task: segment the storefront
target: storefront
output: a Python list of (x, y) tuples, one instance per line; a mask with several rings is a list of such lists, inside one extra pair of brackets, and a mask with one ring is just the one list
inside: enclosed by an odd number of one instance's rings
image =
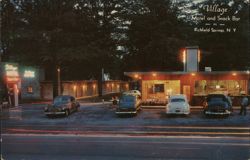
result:
[(202, 101), (207, 94), (216, 93), (220, 93), (227, 94), (235, 98), (235, 103), (240, 96), (249, 94), (249, 71), (238, 71), (236, 72), (227, 71), (223, 72), (125, 72), (124, 74), (139, 82), (142, 94), (142, 100), (146, 103), (152, 103), (166, 104), (169, 96), (175, 94), (185, 94), (189, 100), (191, 104), (196, 105), (201, 105)]
[(41, 76), (40, 69), (36, 67), (33, 67), (21, 66), (16, 63), (6, 62), (2, 62), (0, 66), (1, 84), (1, 102), (7, 102), (12, 106), (18, 106), (20, 100), (31, 99), (40, 99), (40, 81), (43, 80), (43, 76)]

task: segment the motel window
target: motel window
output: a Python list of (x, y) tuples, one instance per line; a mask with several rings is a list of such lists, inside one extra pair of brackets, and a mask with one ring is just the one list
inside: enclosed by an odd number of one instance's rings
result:
[(160, 93), (164, 93), (164, 84), (150, 84), (152, 85), (148, 85), (148, 93), (151, 94)]
[(155, 84), (154, 87), (155, 93), (164, 93), (164, 84)]
[(246, 94), (247, 88), (247, 84), (245, 80), (201, 80), (199, 81), (195, 81), (195, 94), (198, 95), (204, 95), (212, 93), (222, 93), (226, 94), (237, 95)]
[(33, 93), (33, 87), (29, 86), (27, 88), (27, 93)]

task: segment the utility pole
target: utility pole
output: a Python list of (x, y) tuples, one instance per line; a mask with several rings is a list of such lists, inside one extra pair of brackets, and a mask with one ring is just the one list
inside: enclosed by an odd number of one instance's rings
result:
[(58, 95), (61, 95), (61, 80), (60, 73), (61, 71), (59, 66), (57, 69), (57, 73), (58, 87)]

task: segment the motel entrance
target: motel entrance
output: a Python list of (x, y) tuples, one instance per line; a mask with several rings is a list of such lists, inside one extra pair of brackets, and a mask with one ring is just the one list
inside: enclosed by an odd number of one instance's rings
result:
[(145, 80), (147, 81), (142, 81), (142, 98), (146, 103), (165, 104), (167, 103), (169, 96), (173, 95), (174, 94), (180, 94), (180, 80)]
[(232, 99), (234, 105), (240, 105), (240, 101), (243, 95), (249, 95), (249, 80), (250, 76), (248, 71), (237, 71), (233, 72), (229, 71), (216, 71), (214, 72), (125, 72), (125, 75), (131, 77), (133, 81), (137, 80), (139, 82), (142, 94), (142, 99), (145, 104), (151, 105), (166, 104), (168, 100), (169, 96), (176, 94), (185, 94), (191, 105), (202, 105), (205, 97), (209, 94), (216, 93), (220, 93), (229, 95)]

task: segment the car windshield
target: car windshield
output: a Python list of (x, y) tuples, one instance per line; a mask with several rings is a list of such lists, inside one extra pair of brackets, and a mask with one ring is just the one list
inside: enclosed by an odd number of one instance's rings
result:
[(217, 95), (219, 96), (214, 96), (208, 97), (208, 99), (206, 100), (211, 101), (226, 101), (226, 98), (223, 96)]
[(172, 101), (170, 102), (185, 102), (185, 99), (179, 98), (174, 98), (170, 100)]
[(133, 96), (122, 96), (121, 99), (122, 102), (134, 102), (135, 101), (135, 97)]
[(54, 104), (62, 103), (66, 103), (70, 102), (70, 98), (69, 97), (61, 96), (60, 97), (56, 97), (54, 100)]

